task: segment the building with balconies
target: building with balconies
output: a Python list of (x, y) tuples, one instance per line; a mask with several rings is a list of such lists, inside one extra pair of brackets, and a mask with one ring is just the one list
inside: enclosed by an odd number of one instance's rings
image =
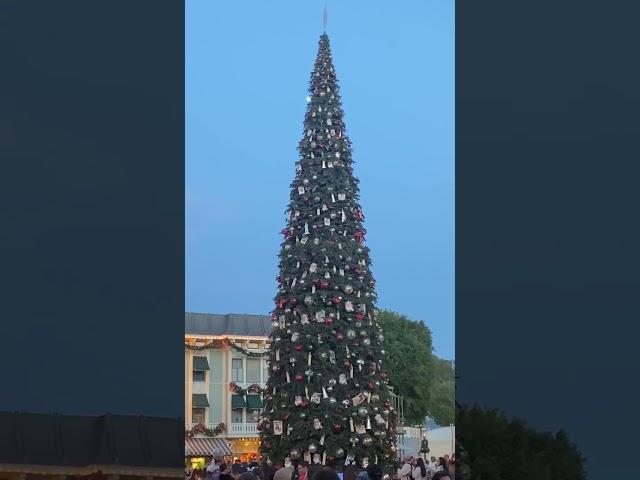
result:
[(262, 393), (268, 379), (268, 366), (266, 357), (268, 337), (272, 329), (270, 316), (256, 315), (185, 313), (185, 426), (188, 433), (185, 443), (185, 455), (195, 458), (232, 456), (247, 460), (258, 454), (259, 438), (256, 426), (262, 412), (263, 404)]

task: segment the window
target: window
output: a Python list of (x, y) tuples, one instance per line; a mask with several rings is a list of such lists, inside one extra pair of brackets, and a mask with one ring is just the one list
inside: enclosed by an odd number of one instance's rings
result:
[(206, 380), (206, 372), (204, 371), (195, 371), (194, 369), (193, 374), (193, 382), (205, 382)]
[(269, 377), (269, 366), (268, 361), (264, 361), (263, 364), (263, 377), (262, 382), (265, 383), (266, 383)]
[(235, 382), (244, 382), (243, 363), (243, 359), (232, 359), (232, 380)]
[(205, 423), (205, 408), (198, 407), (194, 407), (193, 409), (192, 407), (192, 423)]
[(260, 383), (260, 369), (261, 359), (247, 358), (246, 362), (247, 364), (246, 383)]
[(232, 409), (231, 413), (231, 422), (234, 423), (243, 423), (243, 409)]
[(260, 419), (261, 414), (261, 410), (257, 409), (247, 410), (247, 423), (257, 423)]

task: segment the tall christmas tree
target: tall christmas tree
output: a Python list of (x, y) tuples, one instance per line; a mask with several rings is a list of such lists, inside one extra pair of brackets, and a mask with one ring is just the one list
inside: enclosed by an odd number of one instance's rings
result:
[(320, 37), (318, 54), (311, 77), (308, 104), (290, 200), (287, 227), (280, 232), (284, 235), (280, 255), (280, 269), (269, 355), (270, 376), (265, 397), (265, 412), (258, 426), (261, 433), (261, 453), (266, 462), (283, 463), (288, 458), (295, 462), (303, 459), (340, 468), (350, 464), (379, 463), (386, 471), (395, 457), (395, 411), (387, 385), (388, 377), (383, 367), (383, 334), (377, 322), (375, 283), (370, 270), (369, 250), (365, 245), (364, 215), (359, 204), (358, 181), (354, 175), (350, 143), (345, 131), (340, 96), (327, 33)]

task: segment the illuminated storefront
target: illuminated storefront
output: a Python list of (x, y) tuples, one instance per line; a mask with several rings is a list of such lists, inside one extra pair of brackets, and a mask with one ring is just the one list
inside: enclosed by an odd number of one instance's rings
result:
[(253, 437), (247, 437), (245, 438), (229, 439), (231, 451), (233, 452), (234, 460), (239, 459), (243, 462), (250, 462), (255, 460), (257, 461), (260, 442), (259, 443), (259, 438)]

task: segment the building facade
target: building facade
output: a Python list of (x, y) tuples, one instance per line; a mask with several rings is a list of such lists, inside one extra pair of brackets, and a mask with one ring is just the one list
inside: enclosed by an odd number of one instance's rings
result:
[(220, 458), (227, 456), (248, 460), (258, 455), (259, 437), (256, 426), (263, 409), (262, 395), (268, 376), (268, 367), (266, 354), (268, 337), (271, 330), (271, 319), (267, 316), (253, 315), (185, 313), (185, 419), (187, 436), (185, 444), (185, 455), (195, 459), (193, 463), (200, 463), (202, 457), (214, 456)]

